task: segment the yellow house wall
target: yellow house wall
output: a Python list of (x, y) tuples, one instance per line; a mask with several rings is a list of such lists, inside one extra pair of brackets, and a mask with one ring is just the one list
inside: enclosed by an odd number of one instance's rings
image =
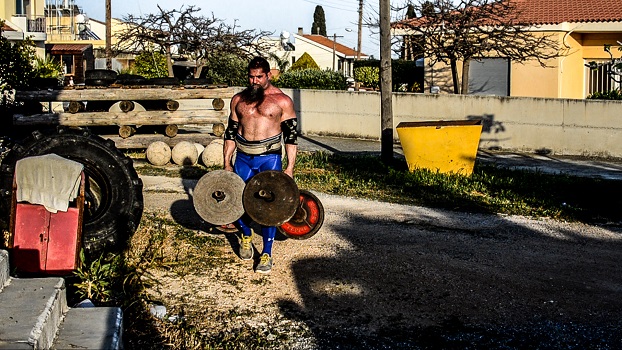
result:
[[(562, 48), (566, 48), (567, 52), (565, 56), (547, 61), (547, 67), (542, 67), (535, 59), (521, 63), (512, 62), (510, 69), (510, 96), (522, 97), (583, 99), (587, 94), (586, 85), (587, 81), (585, 64), (594, 59), (609, 59), (608, 54), (603, 50), (604, 44), (618, 45), (615, 40), (619, 40), (622, 34), (574, 33), (560, 32), (552, 35), (558, 35), (558, 39)], [(431, 86), (438, 86), (443, 93), (453, 94), (453, 84), (449, 65), (439, 62), (432, 67), (425, 65), (424, 91), (429, 93)], [(459, 77), (461, 77), (462, 63), (458, 62)], [(613, 57), (618, 57), (622, 54), (615, 49)]]

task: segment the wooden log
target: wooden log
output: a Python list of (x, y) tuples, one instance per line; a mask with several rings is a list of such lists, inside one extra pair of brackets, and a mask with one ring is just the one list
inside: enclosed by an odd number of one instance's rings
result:
[(131, 111), (134, 110), (135, 104), (134, 106), (134, 102), (128, 100), (124, 100), (119, 102), (119, 108), (120, 108), (122, 112), (126, 112), (126, 113)]
[(175, 100), (169, 100), (167, 101), (166, 102), (166, 109), (170, 111), (174, 111), (178, 110), (179, 106), (179, 102)]
[(123, 125), (119, 127), (119, 136), (124, 139), (125, 139), (135, 134), (136, 130), (136, 128), (132, 126), (127, 125)]
[(15, 99), (19, 101), (102, 101), (106, 100), (110, 101), (131, 100), (162, 100), (163, 95), (170, 100), (191, 99), (200, 99), (231, 98), (236, 91), (232, 88), (197, 88), (193, 89), (175, 88), (117, 88), (83, 89), (81, 90), (75, 89), (28, 91), (16, 91), (15, 95)]
[(214, 123), (212, 129), (212, 131), (215, 136), (220, 137), (224, 134), (225, 130), (225, 126), (224, 123)]
[(178, 126), (174, 124), (170, 124), (166, 126), (165, 131), (165, 135), (171, 138), (176, 136), (178, 133)]
[(74, 114), (72, 113), (77, 113), (85, 110), (85, 105), (83, 102), (79, 101), (70, 101), (67, 110), (68, 112)]
[(183, 111), (132, 111), (127, 113), (119, 112), (87, 112), (75, 114), (67, 113), (48, 113), (28, 115), (14, 114), (13, 119), (14, 125), (55, 125), (78, 126), (132, 125), (166, 125), (175, 124), (179, 125), (188, 124), (208, 124), (221, 123), (229, 117), (227, 111), (201, 110), (185, 110)]
[(165, 135), (159, 134), (142, 134), (138, 133), (126, 139), (124, 139), (117, 135), (101, 135), (103, 138), (112, 140), (117, 148), (122, 149), (147, 149), (150, 144), (156, 141), (161, 141), (167, 143), (171, 148), (182, 141), (187, 141), (204, 145), (208, 144), (215, 138), (209, 134), (205, 133), (178, 134), (175, 138), (170, 138)]
[(212, 105), (215, 110), (222, 110), (224, 107), (225, 103), (223, 99), (219, 98), (214, 98), (212, 102)]

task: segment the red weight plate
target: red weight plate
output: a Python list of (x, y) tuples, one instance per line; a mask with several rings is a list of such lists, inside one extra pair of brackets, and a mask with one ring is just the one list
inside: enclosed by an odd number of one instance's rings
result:
[(317, 233), (322, 225), (324, 220), (324, 209), (319, 199), (309, 191), (304, 190), (300, 190), (300, 204), (294, 215), (289, 221), (278, 227), (279, 231), (287, 237), (295, 239), (308, 239)]

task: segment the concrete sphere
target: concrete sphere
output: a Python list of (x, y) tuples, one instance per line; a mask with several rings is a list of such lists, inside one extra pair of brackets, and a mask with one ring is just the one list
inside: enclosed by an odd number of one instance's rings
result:
[(205, 166), (209, 166), (222, 165), (224, 162), (223, 151), (223, 147), (224, 141), (221, 139), (215, 139), (209, 143), (205, 149), (202, 154), (201, 160)]
[(198, 160), (198, 154), (197, 149), (192, 142), (185, 141), (181, 141), (173, 147), (172, 152), (172, 159), (175, 164), (180, 165), (196, 165)]
[(203, 152), (205, 148), (202, 144), (198, 143), (194, 143), (195, 146), (197, 150), (197, 153), (198, 159), (201, 159), (202, 153)]
[(151, 164), (159, 166), (166, 165), (171, 159), (172, 152), (169, 145), (162, 141), (158, 141), (151, 143), (148, 147), (146, 151), (146, 155), (147, 159)]

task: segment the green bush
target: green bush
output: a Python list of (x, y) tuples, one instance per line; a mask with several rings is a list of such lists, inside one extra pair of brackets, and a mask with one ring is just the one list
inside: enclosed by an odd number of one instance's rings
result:
[(140, 75), (146, 78), (155, 78), (168, 77), (168, 71), (166, 57), (162, 54), (158, 52), (148, 51), (144, 51), (135, 57), (135, 68), (136, 74)]
[[(23, 41), (11, 42), (0, 35), (0, 91), (5, 91), (28, 86), (30, 81), (35, 75), (35, 71), (34, 64), (36, 55), (35, 51), (35, 47), (32, 41), (27, 39)], [(0, 20), (0, 25), (3, 23)]]
[(273, 83), (276, 86), (286, 88), (307, 89), (330, 90), (345, 90), (347, 86), (346, 79), (341, 73), (327, 70), (323, 71), (315, 69), (293, 70), (293, 69), (281, 74)]
[(314, 60), (309, 54), (305, 52), (299, 59), (294, 62), (290, 68), (290, 70), (302, 70), (311, 69), (320, 70), (320, 68)]
[(587, 96), (587, 99), (591, 99), (612, 100), (622, 100), (622, 91), (619, 89), (615, 90), (611, 90), (607, 92), (595, 92), (592, 94)]
[(201, 73), (201, 77), (206, 79), (210, 82), (216, 84), (226, 84), (230, 86), (248, 86), (249, 84), (247, 68), (248, 64), (248, 58), (231, 55), (225, 56), (211, 57), (203, 68)]
[(365, 66), (367, 67), (359, 67), (354, 69), (354, 77), (355, 81), (360, 82), (364, 87), (368, 87), (378, 89), (380, 84), (379, 85), (380, 80), (379, 73), (379, 68), (377, 67)]
[[(423, 67), (417, 67), (415, 61), (411, 61), (400, 59), (395, 59), (391, 61), (392, 73), (392, 91), (411, 92), (422, 92), (424, 71)], [(371, 82), (363, 81), (357, 79), (357, 70), (364, 67), (373, 67), (379, 70), (380, 64), (380, 60), (362, 60), (354, 62), (354, 70), (355, 80), (361, 82), (370, 87), (378, 87), (380, 79), (378, 74), (377, 80), (374, 85)], [(369, 79), (372, 77), (365, 77)]]

